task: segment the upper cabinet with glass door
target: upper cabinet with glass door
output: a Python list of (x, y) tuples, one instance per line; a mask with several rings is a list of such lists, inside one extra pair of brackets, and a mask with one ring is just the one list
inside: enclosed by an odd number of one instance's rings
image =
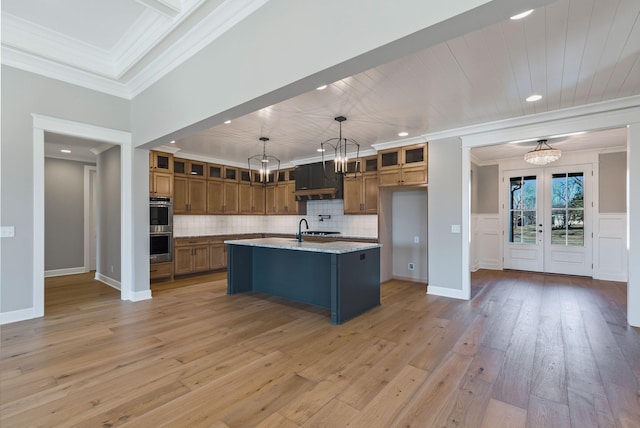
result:
[(428, 143), (414, 145), (385, 150), (378, 152), (378, 160), (379, 182), (380, 187), (405, 186), (418, 186), (427, 184), (427, 177)]

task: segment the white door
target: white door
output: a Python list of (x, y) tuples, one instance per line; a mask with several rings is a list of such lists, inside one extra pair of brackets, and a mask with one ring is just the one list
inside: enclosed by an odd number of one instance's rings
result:
[(510, 269), (588, 276), (592, 276), (592, 202), (591, 198), (592, 180), (592, 170), (590, 165), (578, 165), (566, 167), (557, 167), (519, 171), (507, 171), (504, 181), (506, 193), (505, 222), (504, 267)]

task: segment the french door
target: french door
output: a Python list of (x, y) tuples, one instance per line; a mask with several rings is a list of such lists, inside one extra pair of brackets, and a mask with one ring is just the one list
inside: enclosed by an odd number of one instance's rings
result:
[(506, 197), (504, 207), (504, 267), (510, 269), (588, 276), (592, 276), (592, 165), (575, 165), (577, 166), (505, 171), (503, 190)]

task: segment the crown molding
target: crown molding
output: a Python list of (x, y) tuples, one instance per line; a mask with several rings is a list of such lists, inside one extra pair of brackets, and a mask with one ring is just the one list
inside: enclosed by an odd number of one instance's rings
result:
[(25, 20), (2, 11), (2, 45), (26, 52), (35, 57), (37, 56), (93, 73), (107, 77), (113, 77), (113, 63), (112, 56), (108, 51)]
[(418, 137), (413, 137), (405, 139), (389, 141), (387, 142), (377, 143), (370, 145), (377, 151), (394, 148), (411, 145), (424, 143), (430, 141), (424, 137), (426, 136), (416, 136)]
[(182, 0), (135, 0), (136, 2), (163, 14), (170, 17), (175, 17), (181, 12), (182, 8)]
[(132, 99), (131, 91), (123, 84), (112, 79), (84, 71), (77, 68), (62, 64), (5, 46), (1, 47), (1, 60), (2, 64), (22, 70), (78, 86), (126, 99)]

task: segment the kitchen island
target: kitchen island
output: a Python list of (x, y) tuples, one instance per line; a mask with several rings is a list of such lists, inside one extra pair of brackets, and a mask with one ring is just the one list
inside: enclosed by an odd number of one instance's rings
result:
[(330, 309), (332, 324), (340, 324), (380, 304), (380, 244), (374, 243), (336, 241), (328, 242), (299, 242), (295, 239), (281, 238), (262, 238), (224, 241), (228, 246), (228, 281), (227, 294), (233, 294), (251, 291), (269, 294), (304, 303)]

